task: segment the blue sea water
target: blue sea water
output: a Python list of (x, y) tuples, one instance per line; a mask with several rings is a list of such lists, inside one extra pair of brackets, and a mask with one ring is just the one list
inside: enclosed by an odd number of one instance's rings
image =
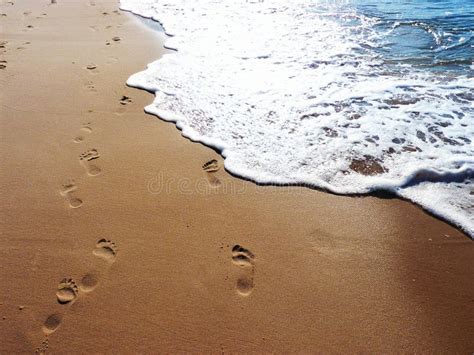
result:
[(397, 62), (404, 62), (425, 67), (432, 70), (461, 70), (470, 71), (474, 57), (474, 0), (403, 0), (397, 1), (377, 0), (364, 0), (362, 1), (355, 1), (351, 4), (356, 10), (365, 15), (379, 20), (376, 28), (384, 34), (383, 47), (379, 48), (379, 52), (387, 59)]
[(277, 184), (303, 184), (341, 194), (358, 194), (384, 190), (410, 200), (461, 228), (474, 238), (474, 0), (404, 0), (291, 0), (121, 0), (121, 8), (161, 23), (168, 38), (165, 46), (176, 49), (129, 78), (127, 84), (155, 92), (155, 100), (145, 111), (176, 124), (186, 138), (217, 148), (225, 159), (225, 167), (233, 173), (260, 183)]

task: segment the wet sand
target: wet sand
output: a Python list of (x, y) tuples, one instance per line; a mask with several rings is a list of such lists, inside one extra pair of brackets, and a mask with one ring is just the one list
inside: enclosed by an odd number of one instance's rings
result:
[(143, 107), (153, 99), (149, 93), (126, 87), (125, 80), (162, 54), (162, 35), (148, 29), (129, 13), (119, 12), (116, 1), (16, 0), (0, 3), (2, 42), (0, 46), (1, 119), (0, 353), (50, 352), (54, 353), (285, 352), (404, 352), (471, 353), (474, 349), (472, 331), (474, 308), (474, 244), (465, 235), (407, 202), (396, 199), (336, 196), (304, 188), (263, 187), (231, 176), (224, 170), (222, 158), (212, 150), (182, 138), (175, 126), (143, 113)]

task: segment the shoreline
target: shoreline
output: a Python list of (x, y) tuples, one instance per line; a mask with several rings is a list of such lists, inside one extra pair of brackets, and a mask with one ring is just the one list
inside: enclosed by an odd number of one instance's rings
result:
[[(226, 167), (226, 171), (232, 176), (261, 186), (307, 188), (339, 196), (358, 197), (371, 196), (375, 197), (394, 198), (409, 202), (421, 209), (426, 213), (440, 220), (457, 229), (469, 239), (474, 240), (474, 231), (468, 217), (456, 218), (453, 211), (436, 209), (433, 204), (426, 204), (407, 197), (402, 188), (413, 186), (427, 182), (461, 182), (472, 177), (471, 169), (467, 168), (457, 173), (452, 173), (454, 180), (445, 179), (443, 173), (429, 172), (430, 176), (419, 179), (418, 174), (427, 174), (426, 169), (416, 169), (406, 176), (399, 178), (405, 182), (394, 183), (383, 180), (365, 192), (348, 192), (340, 191), (333, 185), (323, 180), (316, 182), (305, 180), (294, 182), (284, 182), (288, 178), (272, 177), (258, 178), (258, 173), (250, 171), (239, 171), (235, 169)], [(215, 151), (226, 161), (229, 149), (213, 139), (195, 132), (190, 126), (185, 124), (186, 118), (171, 111), (163, 111), (151, 104), (145, 107), (145, 112), (166, 122), (173, 123), (183, 137), (194, 143), (198, 143)], [(160, 21), (143, 15), (127, 8), (122, 10), (135, 16), (142, 21), (144, 25), (152, 30), (165, 34), (165, 38), (174, 37), (174, 35), (167, 35), (164, 26)], [(128, 86), (145, 91), (155, 96), (155, 87), (140, 84), (140, 80), (130, 78), (132, 83), (127, 82)], [(162, 47), (169, 50), (175, 51), (177, 50), (166, 46), (166, 39)], [(161, 58), (157, 58), (156, 60), (148, 64), (146, 68), (151, 64), (160, 62)], [(378, 177), (376, 172), (374, 176), (370, 173), (362, 175)]]
[[(214, 150), (182, 138), (176, 127), (142, 112), (153, 98), (144, 91), (125, 86), (127, 78), (163, 54), (159, 37), (131, 14), (118, 11), (119, 2), (58, 0), (55, 5), (45, 0), (1, 5), (5, 44), (0, 57), (8, 63), (0, 73), (2, 117), (1, 232), (0, 318), (1, 353), (46, 352), (68, 353), (201, 352), (471, 352), (474, 342), (470, 335), (470, 315), (474, 310), (472, 276), (474, 269), (474, 247), (464, 234), (406, 201), (369, 196), (355, 197), (339, 196), (307, 188), (262, 186), (234, 177), (224, 170), (221, 157)], [(73, 297), (61, 305), (57, 297)]]

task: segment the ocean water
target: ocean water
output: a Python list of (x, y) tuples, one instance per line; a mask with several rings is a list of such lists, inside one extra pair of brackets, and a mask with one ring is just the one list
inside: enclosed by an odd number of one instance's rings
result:
[(129, 85), (155, 92), (155, 101), (145, 109), (165, 120), (173, 121), (186, 137), (219, 149), (230, 172), (260, 183), (309, 185), (341, 194), (361, 194), (383, 190), (390, 191), (449, 221), (474, 238), (474, 0), (355, 0), (351, 1), (279, 0), (195, 0), (121, 0), (121, 8), (160, 22), (169, 36), (165, 46), (176, 50), (148, 65), (147, 69), (129, 77)]

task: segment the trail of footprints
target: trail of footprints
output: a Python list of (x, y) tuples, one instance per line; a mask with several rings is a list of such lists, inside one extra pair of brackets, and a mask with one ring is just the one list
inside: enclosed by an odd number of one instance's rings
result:
[[(80, 293), (88, 293), (93, 291), (98, 285), (101, 273), (97, 271), (93, 271), (84, 275), (78, 284), (73, 278), (65, 278), (59, 282), (56, 292), (56, 299), (59, 304), (63, 306), (73, 304), (77, 299)], [(48, 349), (49, 345), (48, 337), (59, 328), (63, 320), (65, 312), (55, 312), (48, 316), (43, 323), (42, 329), (46, 338), (36, 350), (36, 353), (43, 353)], [(115, 243), (110, 240), (100, 238), (92, 252), (98, 259), (104, 259), (110, 266), (115, 260), (118, 249)], [(80, 164), (83, 166), (88, 176), (96, 176), (100, 174), (101, 170), (95, 162), (100, 156), (97, 149), (90, 149), (79, 155), (78, 159)], [(71, 179), (62, 185), (60, 193), (68, 203), (70, 208), (78, 208), (82, 206), (83, 202), (80, 198), (76, 196), (78, 188), (74, 180)], [(92, 133), (91, 123), (89, 122), (82, 125), (77, 136), (73, 140), (74, 143), (83, 143), (88, 135)]]
[[(56, 300), (61, 306), (72, 305), (78, 298), (81, 293), (90, 293), (97, 287), (102, 272), (95, 270), (86, 274), (77, 282), (71, 278), (65, 278), (59, 282), (56, 292)], [(49, 345), (48, 337), (58, 329), (63, 321), (66, 312), (54, 312), (47, 317), (43, 324), (42, 328), (43, 332), (46, 337), (39, 347), (36, 349), (36, 353), (43, 353), (48, 349)], [(96, 244), (92, 252), (98, 259), (102, 259), (110, 265), (115, 262), (118, 250), (117, 246), (113, 241), (106, 239), (100, 239)], [(98, 176), (102, 171), (97, 164), (100, 154), (97, 149), (91, 149), (84, 152), (78, 156), (79, 163), (83, 166), (88, 176)], [(66, 200), (70, 208), (78, 208), (82, 206), (83, 202), (80, 198), (76, 196), (78, 188), (74, 180), (71, 179), (62, 185), (60, 193)], [(89, 134), (93, 132), (91, 123), (87, 122), (81, 126), (77, 135), (73, 138), (73, 142), (79, 144), (83, 143)], [(90, 63), (85, 69), (94, 73), (98, 73), (96, 64)], [(124, 95), (120, 101), (120, 105), (127, 105), (133, 101), (128, 97)], [(91, 91), (95, 91), (95, 87), (93, 81), (88, 81), (86, 85), (87, 89)], [(0, 61), (0, 69), (6, 68), (6, 61)], [(116, 42), (120, 41), (119, 36), (111, 39)], [(6, 42), (0, 42), (1, 49), (5, 47)], [(55, 4), (56, 0), (51, 0), (51, 4)], [(91, 6), (96, 5), (91, 1)]]
[[(78, 300), (81, 294), (86, 294), (95, 290), (99, 283), (100, 278), (107, 272), (108, 268), (103, 266), (82, 276), (78, 282), (72, 278), (65, 278), (60, 281), (57, 287), (55, 295), (57, 303), (62, 307), (57, 311), (50, 314), (43, 322), (42, 329), (45, 338), (38, 348), (36, 349), (36, 353), (42, 353), (46, 352), (49, 346), (49, 336), (55, 332), (61, 325), (67, 312), (68, 307)], [(113, 241), (104, 238), (97, 241), (92, 253), (97, 259), (109, 266), (115, 262), (118, 251), (117, 245)], [(78, 161), (84, 169), (88, 176), (98, 176), (102, 171), (96, 162), (100, 158), (100, 154), (97, 149), (88, 149), (78, 156)], [(60, 193), (67, 202), (70, 208), (78, 208), (82, 206), (83, 202), (77, 195), (78, 188), (74, 180), (70, 179), (63, 184)], [(87, 136), (92, 133), (92, 126), (89, 121), (81, 126), (78, 133), (72, 140), (75, 144), (81, 144), (87, 140)], [(84, 68), (95, 75), (99, 72), (96, 64), (90, 63)], [(123, 106), (132, 103), (131, 98), (123, 95), (119, 103)], [(88, 80), (85, 86), (89, 91), (94, 92), (96, 91), (93, 81)], [(0, 60), (0, 69), (6, 69), (7, 63), (5, 60)], [(112, 64), (118, 62), (117, 58), (111, 57), (108, 64)], [(122, 38), (115, 36), (110, 42), (120, 42)], [(0, 49), (4, 49), (7, 43), (6, 41), (0, 41)], [(95, 6), (94, 0), (89, 0), (90, 6)], [(50, 0), (50, 5), (57, 4), (56, 0)], [(120, 15), (119, 11), (114, 11), (114, 13)], [(34, 28), (28, 24), (27, 28)]]
[[(71, 305), (79, 299), (81, 293), (90, 293), (96, 288), (99, 282), (100, 276), (106, 272), (108, 268), (101, 272), (95, 270), (84, 275), (78, 284), (73, 278), (65, 278), (59, 282), (56, 292), (56, 301), (63, 307)], [(52, 334), (59, 328), (63, 321), (66, 314), (66, 311), (59, 311), (51, 314), (44, 320), (42, 327), (43, 332), (46, 337), (36, 350), (36, 353), (43, 353), (48, 349), (49, 337)], [(118, 249), (115, 243), (110, 240), (104, 239), (100, 239), (96, 244), (92, 252), (97, 258), (105, 261), (109, 266), (114, 263), (118, 253)]]
[[(248, 296), (252, 293), (254, 286), (255, 262), (255, 255), (249, 250), (239, 245), (235, 245), (231, 251), (232, 259), (232, 263), (240, 269), (240, 273), (236, 281), (236, 290), (239, 295), (244, 296)], [(90, 293), (96, 288), (99, 282), (100, 272), (94, 271), (84, 275), (78, 285), (72, 278), (66, 278), (61, 281), (57, 287), (56, 296), (57, 302), (63, 306), (73, 304), (80, 297), (80, 293)], [(49, 338), (61, 325), (65, 316), (65, 312), (54, 312), (48, 316), (43, 323), (42, 330), (46, 338), (42, 342), (36, 350), (36, 353), (45, 353), (49, 346)], [(100, 239), (96, 244), (92, 252), (96, 257), (104, 260), (110, 265), (115, 262), (118, 251), (116, 244), (112, 241), (107, 239)]]
[[(82, 276), (79, 282), (71, 278), (64, 278), (58, 284), (56, 292), (56, 300), (60, 307), (68, 307), (78, 300), (81, 294), (86, 294), (95, 290), (104, 271), (94, 270)], [(233, 265), (239, 268), (235, 286), (238, 294), (242, 296), (248, 296), (252, 293), (254, 286), (255, 264), (255, 255), (247, 249), (235, 244), (231, 251)], [(43, 323), (42, 330), (46, 338), (36, 350), (37, 354), (45, 352), (49, 346), (49, 337), (62, 325), (66, 312), (54, 312), (47, 317)], [(99, 239), (92, 252), (97, 258), (106, 262), (109, 266), (116, 261), (118, 250), (117, 246), (113, 241), (106, 239)], [(88, 176), (96, 176), (101, 174), (101, 169), (97, 164), (100, 154), (97, 149), (89, 149), (78, 156), (79, 163), (83, 166)], [(69, 180), (62, 187), (60, 192), (67, 202), (70, 208), (80, 208), (84, 203), (77, 195), (78, 188), (74, 180)], [(205, 173), (210, 186), (217, 189), (221, 183), (216, 173), (221, 169), (218, 161), (214, 159), (203, 164), (202, 168)], [(85, 123), (80, 129), (78, 134), (73, 139), (73, 143), (82, 144), (92, 132), (91, 123)], [(89, 63), (85, 69), (94, 74), (98, 73), (97, 64)], [(123, 95), (119, 102), (122, 107), (132, 103), (131, 98)], [(86, 88), (92, 92), (96, 91), (93, 81), (87, 81)], [(106, 41), (107, 45), (122, 40), (118, 37), (114, 37), (111, 41)], [(6, 61), (0, 61), (0, 69), (6, 69)], [(91, 6), (95, 5), (94, 0), (88, 0)], [(1, 48), (5, 47), (6, 42), (0, 42)], [(57, 0), (51, 0), (51, 4), (55, 4)]]
[[(79, 155), (78, 159), (80, 164), (83, 166), (88, 176), (96, 176), (100, 174), (101, 170), (99, 166), (93, 161), (98, 159), (100, 155), (96, 149), (91, 149)], [(64, 197), (68, 204), (70, 208), (75, 209), (81, 207), (83, 203), (82, 199), (77, 196), (77, 192), (78, 188), (74, 180), (70, 179), (64, 183), (60, 191), (60, 195)], [(82, 143), (86, 140), (86, 136), (92, 133), (91, 123), (89, 122), (82, 125), (80, 129), (80, 133), (73, 138), (73, 143)]]

